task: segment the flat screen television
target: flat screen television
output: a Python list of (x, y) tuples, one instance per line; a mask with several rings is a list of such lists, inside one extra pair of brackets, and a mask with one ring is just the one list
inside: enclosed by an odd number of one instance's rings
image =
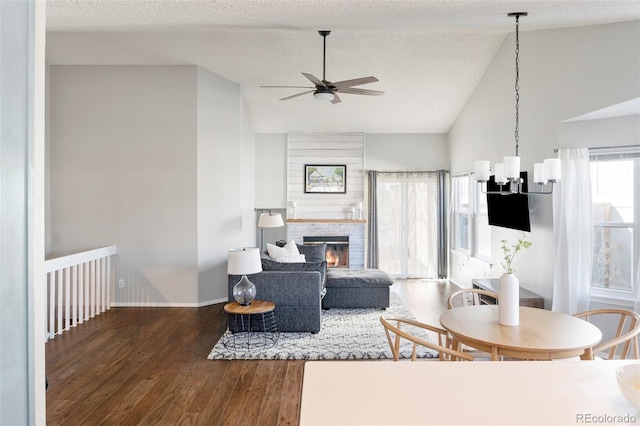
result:
[[(523, 194), (500, 195), (498, 194), (487, 194), (488, 219), (489, 225), (497, 226), (530, 232), (530, 218), (528, 200), (528, 196)], [(490, 176), (490, 180), (486, 183), (487, 191), (500, 191), (500, 186), (495, 183), (494, 176)], [(527, 177), (527, 172), (521, 172), (519, 176), (523, 179), (523, 183), (521, 187), (524, 192), (528, 192)], [(507, 188), (506, 184), (503, 188)]]

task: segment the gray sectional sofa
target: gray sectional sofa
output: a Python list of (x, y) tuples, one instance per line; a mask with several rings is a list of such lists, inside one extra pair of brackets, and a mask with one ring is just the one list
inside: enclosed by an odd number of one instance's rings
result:
[[(305, 332), (318, 333), (321, 328), (321, 309), (340, 308), (385, 308), (389, 306), (389, 287), (393, 282), (385, 272), (377, 270), (327, 269), (324, 245), (307, 246), (297, 245), (300, 253), (305, 255), (307, 261), (303, 263), (280, 263), (262, 257), (263, 272), (247, 276), (256, 287), (256, 299), (272, 301), (276, 306), (274, 313), (278, 330), (286, 332)], [(240, 280), (240, 276), (228, 275), (228, 288), (229, 300), (233, 300), (233, 286)]]

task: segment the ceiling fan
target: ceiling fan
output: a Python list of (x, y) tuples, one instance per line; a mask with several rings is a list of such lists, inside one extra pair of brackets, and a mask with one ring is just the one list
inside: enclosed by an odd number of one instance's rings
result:
[(321, 80), (311, 74), (301, 73), (316, 86), (312, 87), (304, 86), (260, 86), (263, 88), (299, 88), (312, 89), (280, 99), (281, 100), (287, 100), (310, 93), (313, 93), (315, 100), (329, 100), (334, 104), (342, 102), (337, 93), (361, 95), (379, 96), (385, 93), (380, 91), (356, 88), (352, 87), (369, 83), (378, 82), (377, 78), (372, 76), (335, 82), (328, 81), (325, 76), (326, 64), (326, 38), (331, 32), (327, 30), (322, 30), (318, 33), (323, 37), (323, 75)]

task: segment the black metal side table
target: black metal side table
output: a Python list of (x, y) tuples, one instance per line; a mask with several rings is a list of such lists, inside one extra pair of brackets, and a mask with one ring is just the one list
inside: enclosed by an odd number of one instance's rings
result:
[(276, 344), (279, 336), (274, 315), (275, 303), (267, 301), (254, 300), (247, 307), (236, 302), (232, 302), (225, 305), (224, 310), (227, 313), (229, 333), (225, 333), (223, 337), (223, 344), (225, 348), (237, 350), (242, 349), (247, 350), (272, 347)]

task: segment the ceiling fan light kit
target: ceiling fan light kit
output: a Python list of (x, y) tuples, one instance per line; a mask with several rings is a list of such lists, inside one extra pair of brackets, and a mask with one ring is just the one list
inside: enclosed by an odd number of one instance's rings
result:
[(341, 100), (337, 93), (342, 93), (359, 95), (380, 96), (385, 92), (373, 90), (352, 87), (379, 81), (377, 78), (372, 76), (347, 80), (336, 82), (331, 82), (326, 79), (326, 37), (330, 34), (330, 30), (322, 30), (317, 32), (323, 37), (323, 76), (321, 80), (309, 73), (301, 73), (315, 85), (313, 87), (295, 86), (260, 86), (264, 88), (299, 88), (312, 89), (283, 98), (279, 100), (287, 100), (313, 92), (314, 99), (318, 101), (329, 101), (333, 104), (340, 103)]
[(334, 98), (334, 94), (330, 92), (322, 92), (316, 91), (313, 96), (316, 101), (332, 101)]
[[(520, 175), (519, 138), (519, 101), (520, 97), (519, 90), (519, 17), (528, 15), (528, 12), (514, 12), (507, 15), (515, 18), (515, 74), (515, 156), (505, 156), (502, 163), (494, 164), (494, 179), (496, 184), (500, 185), (500, 191), (489, 191), (483, 188), (490, 178), (490, 161), (476, 161), (474, 167), (475, 177), (483, 193), (492, 194), (508, 195), (518, 193), (532, 195), (551, 194), (553, 190), (553, 184), (560, 181), (561, 175), (560, 159), (556, 158), (546, 159), (541, 163), (534, 164), (534, 183), (539, 185), (539, 190), (525, 192), (522, 187), (524, 182)], [(544, 190), (544, 185), (551, 184), (549, 192)], [(505, 189), (502, 185), (508, 185)]]

